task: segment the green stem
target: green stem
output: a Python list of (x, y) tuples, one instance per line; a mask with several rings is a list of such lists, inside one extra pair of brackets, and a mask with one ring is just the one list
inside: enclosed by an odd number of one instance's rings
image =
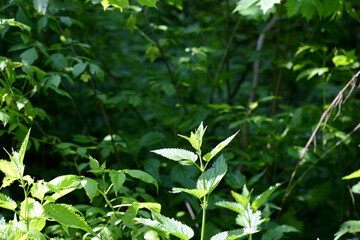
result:
[(248, 238), (250, 240), (252, 240), (252, 234), (250, 234)]
[(203, 211), (202, 220), (201, 235), (201, 240), (205, 239), (204, 238), (205, 228), (206, 216), (207, 200), (205, 195), (203, 199), (204, 199), (202, 206)]

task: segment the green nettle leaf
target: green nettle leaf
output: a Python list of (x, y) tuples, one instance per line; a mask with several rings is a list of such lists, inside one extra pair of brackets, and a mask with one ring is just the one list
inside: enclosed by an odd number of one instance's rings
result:
[(81, 74), (85, 69), (87, 65), (88, 64), (81, 61), (79, 62), (78, 63), (74, 65), (72, 73), (74, 77), (75, 78)]
[[(235, 200), (239, 203), (244, 207), (246, 207), (248, 204), (250, 200), (250, 196), (244, 196), (241, 194), (237, 193), (233, 191), (231, 191), (231, 193)], [(246, 185), (244, 185), (244, 189), (245, 187), (247, 191)]]
[(48, 4), (48, 0), (33, 0), (33, 3), (35, 10), (43, 14), (43, 16), (46, 12), (46, 11)]
[(166, 148), (157, 150), (150, 151), (162, 156), (171, 160), (178, 161), (180, 161), (181, 164), (187, 165), (195, 163), (198, 157), (196, 154), (187, 150), (174, 148)]
[(11, 210), (15, 210), (17, 206), (16, 202), (9, 197), (1, 193), (0, 194), (0, 208), (3, 208)]
[(245, 211), (237, 216), (236, 221), (236, 223), (244, 228), (245, 233), (249, 233), (250, 234), (258, 232), (258, 227), (261, 223), (265, 221), (265, 219), (261, 219), (261, 213), (260, 211), (256, 211), (254, 212), (250, 207), (250, 203), (245, 209)]
[(340, 228), (339, 231), (334, 234), (335, 237), (334, 240), (337, 240), (342, 236), (347, 233), (355, 233), (360, 232), (360, 221), (351, 220), (343, 223)]
[(10, 162), (5, 160), (0, 160), (0, 171), (2, 171), (6, 176), (10, 178), (14, 178), (14, 180), (16, 180), (18, 175), (17, 176), (17, 171), (13, 163)]
[(173, 188), (172, 191), (172, 193), (177, 193), (184, 192), (192, 195), (198, 198), (199, 199), (200, 199), (205, 196), (208, 192), (207, 190), (201, 189), (193, 189), (177, 188)]
[(26, 215), (28, 219), (32, 219), (40, 217), (43, 213), (43, 207), (39, 202), (32, 198), (27, 198), (27, 199), (22, 202), (21, 201), (20, 210), (20, 216), (24, 219)]
[(195, 235), (194, 234), (193, 230), (188, 226), (172, 218), (171, 219), (162, 215), (158, 213), (152, 212), (153, 218), (154, 220), (147, 219), (141, 218), (135, 218), (133, 219), (145, 225), (155, 228), (156, 230), (160, 230), (173, 235), (181, 239), (182, 239), (186, 240), (191, 238)]
[(246, 233), (245, 234), (244, 229), (239, 229), (237, 230), (227, 231), (219, 233), (213, 236), (210, 240), (232, 240), (237, 239), (244, 236), (248, 235), (248, 233)]
[(122, 12), (123, 8), (130, 6), (129, 5), (129, 0), (101, 0), (101, 3), (104, 8), (105, 11), (110, 5), (114, 7), (119, 8)]
[(214, 163), (211, 168), (207, 170), (203, 173), (204, 175), (204, 180), (202, 175), (200, 175), (197, 181), (197, 189), (203, 189), (208, 191), (209, 195), (215, 188), (219, 183), (226, 173), (227, 171), (227, 165), (222, 155), (214, 162)]
[(156, 6), (156, 4), (158, 0), (135, 0), (142, 6), (146, 6), (158, 8)]
[(221, 142), (210, 152), (206, 154), (203, 158), (205, 161), (209, 161), (218, 153), (231, 142), (233, 138), (237, 135), (239, 131), (238, 130), (235, 134), (229, 137), (225, 140)]
[(153, 177), (149, 174), (143, 171), (139, 170), (132, 170), (126, 169), (122, 171), (130, 175), (131, 177), (139, 179), (144, 182), (152, 184), (154, 184), (156, 187), (158, 191), (158, 184), (154, 177)]
[(33, 64), (38, 57), (38, 54), (35, 48), (31, 48), (23, 52), (20, 56), (20, 57), (22, 61), (23, 62), (30, 65)]
[[(52, 202), (53, 203), (58, 199), (62, 197), (75, 190), (77, 188), (67, 188), (69, 189), (64, 189), (59, 191), (55, 193), (50, 196), (47, 196), (45, 197), (46, 203)], [(49, 186), (48, 184), (47, 186)]]
[(96, 180), (89, 178), (83, 178), (85, 179), (81, 180), (81, 184), (85, 190), (86, 193), (90, 200), (91, 203), (93, 199), (98, 193), (97, 190), (98, 190), (97, 185), (98, 187), (98, 182)]
[(360, 169), (348, 175), (343, 177), (342, 180), (346, 180), (360, 177)]
[(46, 187), (44, 182), (37, 182), (33, 184), (30, 191), (32, 196), (35, 198), (39, 199), (41, 201), (43, 200), (45, 195), (50, 189)]
[(111, 170), (109, 174), (110, 178), (114, 188), (115, 194), (117, 194), (117, 193), (122, 186), (126, 179), (126, 175), (121, 171)]
[(255, 212), (266, 200), (266, 199), (282, 184), (278, 183), (273, 186), (272, 186), (267, 190), (255, 198), (256, 199), (252, 202), (251, 207)]
[(56, 221), (62, 225), (66, 227), (76, 228), (81, 229), (87, 232), (93, 232), (91, 228), (88, 225), (83, 217), (77, 213), (77, 209), (66, 204), (55, 204), (51, 203), (43, 206), (46, 216)]
[(260, 0), (260, 7), (263, 11), (265, 15), (266, 13), (269, 9), (274, 8), (272, 7), (276, 4), (280, 4), (281, 0)]
[(242, 204), (235, 202), (224, 201), (220, 201), (220, 202), (215, 203), (215, 205), (229, 209), (238, 213), (242, 213), (245, 209), (245, 208)]
[(237, 3), (237, 5), (233, 12), (239, 12), (239, 13), (243, 10), (245, 10), (250, 7), (255, 3), (259, 1), (260, 0), (239, 0)]

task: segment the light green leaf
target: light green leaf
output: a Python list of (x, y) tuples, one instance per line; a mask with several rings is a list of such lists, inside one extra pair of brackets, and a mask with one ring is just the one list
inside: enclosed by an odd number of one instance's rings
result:
[(239, 229), (237, 230), (227, 231), (219, 233), (213, 236), (212, 236), (210, 240), (232, 240), (237, 239), (244, 236), (248, 235), (248, 233), (245, 233), (243, 229)]
[(177, 188), (173, 188), (172, 191), (172, 193), (177, 193), (184, 192), (192, 195), (198, 198), (199, 199), (200, 199), (205, 196), (208, 192), (207, 190), (201, 189), (193, 189)]
[(158, 213), (152, 212), (153, 218), (154, 220), (147, 219), (141, 218), (135, 218), (133, 219), (143, 224), (165, 232), (173, 235), (181, 239), (182, 239), (186, 240), (191, 238), (195, 235), (194, 234), (193, 230), (188, 226), (172, 218), (171, 219), (162, 215)]
[(144, 235), (144, 239), (147, 240), (160, 240), (160, 238), (157, 232), (153, 230), (148, 230)]
[(222, 155), (221, 155), (214, 163), (211, 168), (205, 171), (204, 174), (205, 182), (203, 179), (202, 175), (200, 175), (197, 181), (197, 189), (203, 189), (208, 191), (209, 195), (215, 188), (219, 183), (226, 173), (227, 169), (227, 165)]
[(148, 209), (149, 210), (153, 211), (157, 213), (160, 213), (161, 209), (161, 204), (152, 202), (140, 202), (142, 203), (138, 203), (138, 207), (139, 209), (144, 208)]
[[(239, 203), (244, 207), (246, 207), (248, 204), (250, 200), (250, 196), (249, 195), (245, 196), (244, 196), (241, 194), (237, 193), (233, 191), (231, 191), (231, 193), (235, 200)], [(244, 189), (245, 187), (247, 191), (246, 185), (244, 185)]]
[(229, 137), (225, 140), (219, 143), (215, 148), (211, 150), (212, 151), (208, 153), (202, 158), (206, 161), (209, 161), (218, 153), (225, 147), (229, 144), (238, 133), (239, 132), (238, 130), (235, 134)]
[(353, 193), (360, 194), (360, 182), (356, 183), (358, 184), (353, 185), (351, 189)]
[(93, 199), (98, 193), (97, 190), (98, 190), (97, 185), (98, 187), (98, 182), (96, 180), (89, 178), (83, 178), (85, 179), (81, 180), (81, 184), (85, 190), (88, 197), (89, 197), (90, 201), (91, 203)]
[(3, 208), (11, 210), (15, 210), (17, 206), (16, 202), (9, 197), (1, 193), (0, 194), (0, 208)]
[(90, 73), (94, 75), (101, 81), (105, 80), (104, 79), (104, 75), (105, 76), (104, 72), (100, 67), (95, 64), (90, 64)]
[(31, 48), (23, 52), (20, 56), (21, 59), (23, 63), (29, 64), (29, 65), (33, 64), (38, 57), (38, 54), (35, 48)]
[(2, 122), (4, 127), (11, 121), (11, 117), (8, 113), (1, 109), (0, 110), (0, 121)]
[(131, 177), (139, 179), (144, 182), (152, 184), (154, 184), (156, 187), (158, 191), (158, 184), (156, 180), (149, 174), (143, 171), (134, 169), (135, 170), (133, 170), (126, 169), (122, 171), (130, 175)]
[(27, 200), (24, 200), (20, 205), (20, 215), (22, 218), (26, 218), (24, 217), (27, 216), (28, 220), (36, 218), (39, 218), (43, 213), (43, 208), (41, 204), (39, 202), (32, 198), (27, 198)]
[(44, 15), (46, 12), (48, 4), (48, 0), (33, 0), (33, 3), (35, 10), (39, 12)]
[(313, 68), (307, 69), (303, 71), (299, 74), (295, 80), (296, 81), (298, 81), (306, 77), (307, 80), (309, 80), (316, 75), (321, 76), (325, 73), (329, 71), (330, 70), (326, 67), (322, 67), (320, 68)]
[(111, 170), (109, 174), (110, 178), (114, 188), (115, 194), (117, 194), (117, 193), (122, 186), (126, 179), (126, 175), (121, 171)]
[(263, 11), (265, 15), (266, 13), (269, 9), (273, 8), (275, 4), (280, 4), (281, 0), (260, 0), (260, 7)]
[(88, 64), (81, 61), (79, 62), (75, 65), (74, 65), (72, 73), (74, 77), (75, 78), (81, 74), (85, 69), (87, 65)]
[(76, 175), (64, 175), (57, 177), (50, 181), (49, 184), (50, 184), (60, 189), (79, 188), (80, 186), (80, 177)]
[(123, 8), (130, 6), (129, 5), (129, 0), (101, 0), (101, 3), (104, 8), (105, 11), (110, 5), (114, 7), (119, 8), (122, 12)]
[(261, 223), (265, 221), (265, 219), (261, 219), (261, 213), (260, 211), (256, 211), (254, 212), (250, 207), (250, 203), (245, 209), (245, 211), (237, 216), (236, 221), (236, 223), (244, 228), (245, 233), (255, 233), (259, 231), (258, 228), (258, 227)]
[(220, 202), (215, 203), (215, 205), (229, 209), (238, 213), (242, 213), (243, 212), (245, 208), (242, 204), (235, 202), (224, 201), (220, 201)]
[(41, 201), (43, 200), (45, 195), (50, 189), (46, 187), (44, 182), (40, 181), (33, 184), (30, 190), (32, 196), (35, 198), (39, 199)]
[(245, 10), (250, 7), (255, 3), (259, 1), (260, 0), (239, 0), (237, 3), (237, 5), (233, 12), (239, 12), (239, 13), (243, 10)]
[(156, 4), (158, 0), (135, 0), (142, 6), (146, 6), (158, 8), (156, 6)]
[[(75, 190), (77, 188), (66, 188), (68, 189), (64, 189), (59, 191), (55, 193), (50, 196), (46, 196), (44, 199), (46, 200), (46, 204), (50, 202), (54, 203), (55, 201), (63, 196), (64, 196), (71, 192)], [(47, 186), (49, 186), (48, 184)]]
[(156, 150), (150, 151), (162, 156), (171, 160), (178, 161), (183, 164), (185, 165), (195, 163), (198, 157), (196, 154), (187, 150), (174, 148), (165, 148), (163, 149)]
[(76, 228), (84, 230), (86, 232), (93, 232), (91, 228), (88, 225), (83, 217), (76, 212), (78, 212), (75, 208), (70, 206), (71, 205), (63, 204), (55, 204), (51, 203), (43, 206), (46, 216), (56, 221), (62, 225), (66, 227)]
[(351, 220), (343, 223), (340, 228), (339, 231), (334, 234), (335, 237), (334, 240), (337, 240), (342, 236), (347, 233), (355, 233), (360, 232), (360, 221)]
[(18, 176), (17, 171), (13, 163), (10, 162), (5, 160), (0, 160), (0, 171), (1, 171), (8, 177), (12, 178), (17, 179)]
[(342, 180), (346, 180), (360, 177), (360, 169), (348, 175), (343, 177)]
[(252, 201), (251, 207), (255, 212), (267, 199), (267, 198), (282, 184), (278, 183), (273, 186), (272, 186), (267, 190), (261, 194), (257, 196), (253, 202)]

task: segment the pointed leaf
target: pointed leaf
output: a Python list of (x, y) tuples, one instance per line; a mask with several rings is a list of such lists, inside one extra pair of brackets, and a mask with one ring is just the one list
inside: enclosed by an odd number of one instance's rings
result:
[[(231, 191), (231, 193), (235, 200), (239, 203), (244, 207), (246, 207), (248, 204), (250, 200), (250, 196), (244, 196), (240, 194), (233, 191)], [(245, 185), (244, 185), (245, 187), (247, 186)]]
[(85, 190), (88, 197), (89, 197), (90, 201), (91, 203), (93, 199), (98, 193), (97, 191), (98, 189), (98, 182), (96, 180), (89, 178), (83, 178), (85, 179), (81, 180), (81, 184)]
[(148, 209), (157, 213), (160, 213), (161, 209), (161, 204), (152, 202), (140, 202), (142, 203), (138, 203), (138, 207), (139, 209), (144, 208)]
[(46, 216), (56, 221), (62, 225), (66, 227), (77, 228), (81, 229), (87, 232), (92, 232), (92, 230), (88, 225), (83, 217), (77, 213), (77, 210), (69, 205), (63, 204), (54, 204), (50, 203), (43, 206)]
[(242, 213), (244, 211), (245, 207), (239, 203), (235, 202), (224, 201), (220, 201), (220, 202), (215, 203), (215, 205), (229, 209), (238, 213)]
[(282, 1), (280, 0), (260, 0), (260, 7), (263, 11), (265, 15), (266, 13), (269, 9), (274, 8), (272, 7), (276, 4), (278, 4)]
[(199, 199), (200, 199), (205, 196), (208, 192), (207, 190), (201, 189), (193, 189), (177, 188), (173, 188), (172, 191), (172, 193), (177, 193), (184, 192), (192, 195), (198, 198)]
[(156, 4), (158, 0), (137, 0), (138, 3), (142, 6), (146, 6), (158, 8), (156, 6)]
[(237, 239), (244, 236), (248, 235), (248, 233), (245, 233), (243, 229), (239, 229), (237, 230), (227, 231), (219, 233), (213, 236), (210, 240), (232, 240)]
[(237, 135), (239, 131), (238, 130), (235, 134), (229, 137), (225, 140), (221, 142), (210, 152), (206, 154), (203, 158), (205, 161), (209, 161), (219, 152), (231, 142), (233, 138)]
[(204, 174), (204, 180), (202, 175), (198, 178), (197, 183), (197, 189), (203, 189), (208, 191), (209, 195), (215, 188), (219, 183), (226, 173), (227, 169), (227, 165), (222, 155), (221, 155), (214, 163), (211, 168), (205, 171)]
[(152, 184), (154, 184), (156, 187), (158, 191), (158, 184), (154, 177), (153, 177), (149, 174), (143, 171), (139, 170), (132, 170), (126, 169), (122, 171), (130, 175), (131, 177), (139, 179), (144, 182)]
[(349, 220), (349, 221), (344, 222), (341, 226), (338, 232), (334, 234), (335, 238), (333, 239), (335, 240), (339, 239), (341, 236), (347, 233), (355, 233), (360, 232), (360, 221), (353, 220)]
[(346, 180), (360, 177), (360, 169), (342, 178), (342, 180)]
[(272, 186), (267, 190), (258, 196), (257, 195), (256, 199), (252, 202), (251, 207), (255, 212), (267, 199), (267, 198), (282, 184), (278, 183), (273, 186)]
[(14, 164), (8, 161), (4, 160), (0, 160), (0, 171), (1, 171), (8, 177), (12, 178), (17, 179), (17, 171), (15, 167), (14, 168)]
[(157, 150), (150, 151), (162, 156), (171, 160), (178, 161), (186, 160), (190, 160), (193, 163), (195, 163), (198, 157), (196, 154), (187, 150), (174, 148), (166, 148)]
[(48, 183), (60, 189), (79, 188), (80, 186), (80, 182), (81, 178), (79, 176), (73, 175), (64, 175), (55, 178)]
[(250, 7), (259, 0), (239, 0), (237, 3), (237, 5), (233, 12), (237, 12), (241, 13), (241, 11), (245, 10)]
[(16, 202), (9, 197), (1, 193), (0, 194), (0, 208), (3, 208), (11, 210), (15, 210), (17, 206)]
[(171, 219), (162, 215), (158, 213), (152, 212), (152, 213), (154, 220), (147, 219), (141, 218), (135, 218), (133, 219), (143, 224), (165, 232), (173, 235), (179, 238), (186, 240), (191, 238), (195, 235), (194, 234), (193, 230), (188, 226), (172, 218)]
[(126, 179), (126, 175), (121, 171), (111, 170), (109, 174), (110, 178), (114, 188), (115, 193), (117, 193), (122, 186)]

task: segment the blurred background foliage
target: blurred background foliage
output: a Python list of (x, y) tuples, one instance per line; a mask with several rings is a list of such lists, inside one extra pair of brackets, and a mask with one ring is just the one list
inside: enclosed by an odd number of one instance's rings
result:
[[(31, 126), (32, 130), (30, 148), (25, 161), (29, 175), (48, 180), (61, 174), (85, 172), (89, 154), (113, 169), (141, 169), (147, 171), (159, 182), (161, 193), (136, 181), (126, 185), (136, 198), (146, 200), (153, 199), (162, 204), (166, 216), (175, 217), (191, 226), (197, 226), (201, 219), (196, 215), (201, 211), (192, 197), (184, 195), (173, 195), (168, 192), (171, 186), (187, 187), (192, 185), (195, 172), (192, 167), (179, 167), (156, 157), (150, 150), (168, 147), (188, 147), (176, 134), (186, 135), (203, 121), (208, 127), (205, 146), (214, 147), (220, 140), (240, 129), (240, 133), (225, 153), (229, 169), (224, 181), (211, 200), (228, 199), (230, 190), (241, 191), (244, 183), (259, 193), (278, 182), (285, 182), (273, 197), (271, 221), (263, 225), (264, 230), (271, 229), (278, 224), (286, 224), (294, 227), (300, 231), (278, 237), (267, 235), (254, 235), (255, 239), (330, 239), (344, 220), (358, 219), (358, 196), (354, 195), (342, 177), (360, 168), (359, 157), (359, 132), (347, 136), (360, 121), (358, 82), (354, 82), (355, 90), (345, 91), (339, 106), (332, 111), (326, 124), (322, 124), (304, 157), (296, 166), (301, 153), (325, 110), (357, 71), (360, 65), (357, 57), (359, 44), (359, 2), (348, 0), (289, 0), (285, 1), (223, 0), (205, 0), (201, 1), (173, 0), (150, 1), (142, 7), (139, 1), (130, 1), (127, 7), (111, 5), (104, 10), (105, 2), (113, 3), (118, 1), (81, 0), (0, 0), (0, 145), (6, 149), (17, 148)], [(233, 229), (233, 215), (210, 204), (208, 216), (209, 236), (221, 230)], [(81, 192), (68, 201), (78, 204), (85, 202)], [(296, 173), (289, 196), (285, 190), (296, 168)], [(197, 218), (192, 220), (185, 203), (190, 203)], [(2, 158), (6, 158), (5, 152), (1, 151)], [(156, 8), (150, 6), (156, 2)]]

